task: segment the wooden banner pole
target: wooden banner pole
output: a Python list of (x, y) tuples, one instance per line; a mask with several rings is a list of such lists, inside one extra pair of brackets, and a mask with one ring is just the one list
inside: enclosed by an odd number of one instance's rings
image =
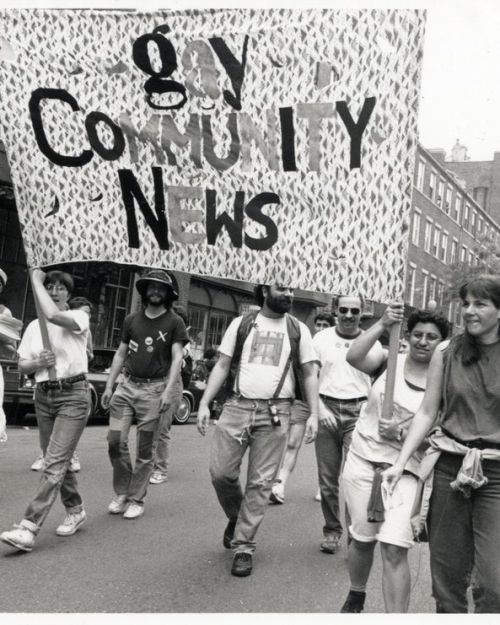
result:
[[(29, 274), (32, 290), (34, 300), (42, 339), (43, 349), (52, 351), (50, 340), (48, 333), (46, 319), (43, 313), (33, 284), (33, 280), (32, 275), (33, 269), (29, 269)], [(48, 368), (49, 380), (53, 381), (57, 379), (57, 373), (56, 375), (55, 365)]]
[(393, 406), (395, 379), (396, 373), (397, 358), (399, 350), (400, 323), (396, 323), (391, 326), (389, 338), (389, 350), (387, 364), (387, 370), (384, 397), (382, 408), (382, 418), (388, 420), (392, 419), (393, 413)]

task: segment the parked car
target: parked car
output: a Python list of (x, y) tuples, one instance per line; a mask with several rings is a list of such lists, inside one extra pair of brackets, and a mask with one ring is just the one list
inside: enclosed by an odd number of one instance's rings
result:
[(3, 405), (8, 423), (16, 424), (22, 421), (25, 415), (33, 411), (33, 401), (34, 385), (24, 385), (21, 380), (22, 376), (19, 371), (16, 360), (2, 358), (0, 361), (3, 371), (4, 383), (4, 400)]
[[(34, 413), (34, 394), (35, 382), (33, 376), (27, 376), (20, 373), (15, 360), (1, 359), (0, 362), (3, 368), (5, 384), (4, 401), (4, 407), (8, 422), (12, 424), (20, 424), (27, 414)], [(89, 416), (98, 420), (107, 420), (109, 416), (109, 410), (105, 410), (101, 404), (101, 398), (105, 388), (112, 360), (115, 352), (111, 349), (95, 348), (93, 360), (89, 364), (88, 378), (91, 397), (91, 402)], [(174, 424), (185, 424), (197, 412), (200, 399), (206, 386), (206, 380), (193, 379), (187, 389), (183, 390), (183, 397), (178, 411), (173, 420)]]

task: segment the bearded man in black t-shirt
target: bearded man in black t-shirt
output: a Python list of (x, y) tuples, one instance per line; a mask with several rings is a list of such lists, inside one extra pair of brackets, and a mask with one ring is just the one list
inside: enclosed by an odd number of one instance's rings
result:
[[(102, 402), (104, 408), (110, 407), (110, 423), (108, 435), (109, 456), (113, 467), (113, 482), (114, 496), (108, 508), (110, 514), (122, 514), (127, 519), (137, 518), (144, 513), (144, 500), (154, 464), (153, 445), (162, 414), (170, 408), (175, 392), (175, 384), (180, 374), (184, 345), (189, 341), (184, 322), (170, 307), (178, 297), (168, 273), (161, 270), (149, 270), (137, 281), (136, 286), (143, 299), (144, 309), (127, 316), (123, 325), (120, 345), (114, 356)], [(129, 430), (134, 418), (137, 422), (136, 466), (132, 467), (128, 444)], [(113, 394), (113, 386), (123, 368), (123, 380)]]

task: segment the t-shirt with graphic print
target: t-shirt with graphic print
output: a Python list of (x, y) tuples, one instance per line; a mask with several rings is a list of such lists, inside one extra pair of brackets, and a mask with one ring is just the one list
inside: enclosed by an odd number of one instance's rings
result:
[[(290, 343), (288, 338), (286, 317), (272, 318), (259, 313), (245, 341), (243, 346), (237, 379), (239, 383), (239, 393), (244, 397), (252, 399), (268, 399), (272, 398), (278, 386), (291, 350)], [(299, 359), (301, 364), (316, 361), (310, 332), (306, 325), (299, 321), (300, 327)], [(237, 317), (231, 323), (226, 331), (219, 348), (220, 353), (230, 357), (233, 355), (238, 329), (243, 317)], [(294, 398), (295, 378), (291, 365), (279, 395), (280, 398)], [(238, 390), (235, 382), (234, 391)]]
[(128, 344), (128, 354), (124, 364), (125, 373), (141, 378), (158, 378), (167, 376), (171, 365), (171, 349), (173, 343), (180, 342), (183, 346), (189, 341), (184, 322), (177, 314), (170, 310), (154, 318), (148, 318), (143, 310), (126, 316), (122, 330), (121, 342)]

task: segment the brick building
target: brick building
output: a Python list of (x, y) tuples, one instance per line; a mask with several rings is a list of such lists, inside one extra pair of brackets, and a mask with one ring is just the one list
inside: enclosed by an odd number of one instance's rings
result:
[[(446, 293), (445, 267), (460, 260), (472, 266), (479, 262), (477, 251), (478, 239), (488, 235), (498, 242), (500, 234), (498, 222), (490, 211), (479, 203), (480, 192), (476, 189), (476, 199), (468, 191), (460, 177), (452, 168), (456, 163), (446, 163), (444, 150), (427, 150), (418, 145), (415, 166), (405, 300), (411, 306), (424, 307), (433, 299), (456, 327), (461, 327), (460, 303), (449, 299)], [(482, 197), (493, 199), (494, 194), (485, 193)]]

